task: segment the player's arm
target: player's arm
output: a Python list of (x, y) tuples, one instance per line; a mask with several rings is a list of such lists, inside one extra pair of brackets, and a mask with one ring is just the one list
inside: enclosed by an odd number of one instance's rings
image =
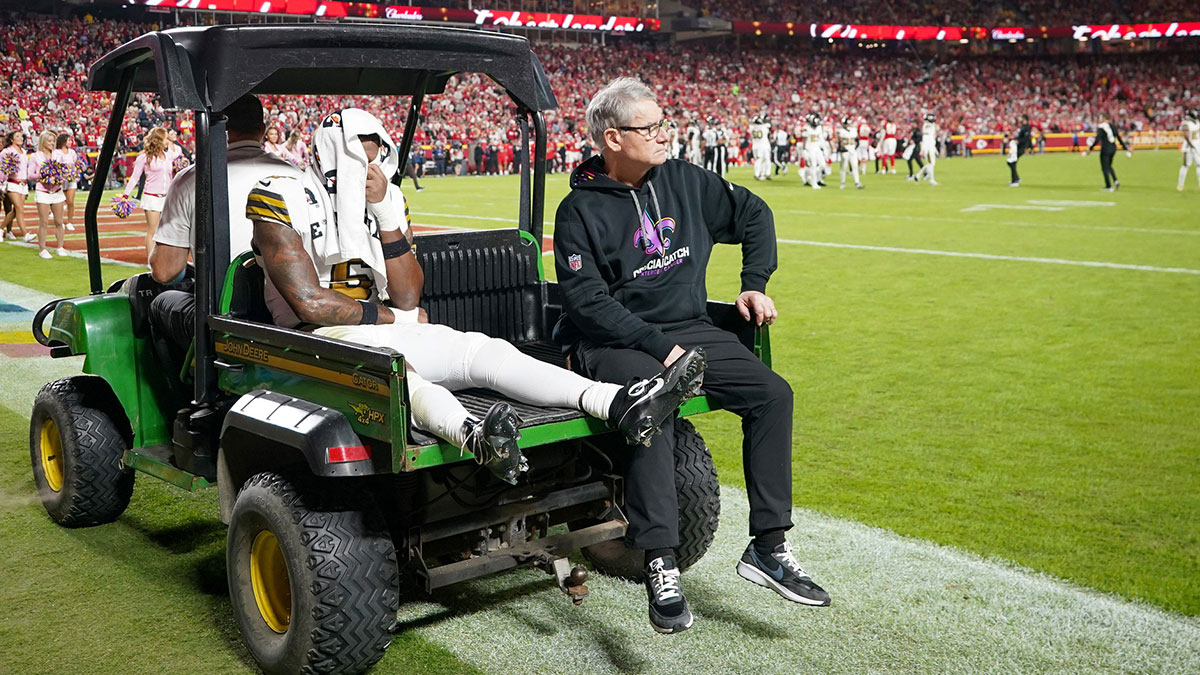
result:
[[(339, 292), (322, 286), (312, 261), (299, 235), (288, 226), (255, 218), (253, 240), (264, 265), (264, 270), (281, 295), (302, 322), (322, 326), (363, 324), (367, 303), (354, 300)], [(395, 317), (386, 306), (376, 305), (378, 317), (376, 323), (392, 323)]]
[(399, 188), (388, 183), (381, 170), (372, 164), (368, 169), (366, 193), (368, 207), (378, 226), (385, 259), (388, 296), (392, 304), (402, 310), (410, 310), (417, 307), (424, 281), (423, 270), (412, 251), (410, 222), (408, 205)]

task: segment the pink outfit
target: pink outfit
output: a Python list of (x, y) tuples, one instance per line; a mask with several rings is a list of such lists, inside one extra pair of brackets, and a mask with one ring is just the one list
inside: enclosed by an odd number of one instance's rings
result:
[(48, 156), (44, 153), (40, 151), (33, 153), (29, 158), (29, 178), (37, 181), (35, 187), (38, 192), (50, 193), (61, 192), (63, 188), (62, 185), (53, 187), (48, 186), (40, 181), (42, 166), (51, 159), (61, 162), (63, 161), (59, 152), (55, 150)]
[(170, 183), (172, 175), (172, 163), (170, 155), (148, 161), (145, 153), (139, 153), (127, 181), (125, 194), (133, 194), (142, 175), (147, 176), (143, 194), (155, 196), (164, 196)]
[(305, 146), (301, 143), (297, 143), (293, 150), (289, 150), (286, 145), (280, 147), (280, 157), (298, 168), (302, 169), (306, 168), (306, 157)]
[(17, 159), (15, 172), (6, 177), (6, 182), (23, 183), (28, 179), (28, 157), (22, 149), (14, 146), (11, 146), (0, 152), (0, 156), (15, 154)]

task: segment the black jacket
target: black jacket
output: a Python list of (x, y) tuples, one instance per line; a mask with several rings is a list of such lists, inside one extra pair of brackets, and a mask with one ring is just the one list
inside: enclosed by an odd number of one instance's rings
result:
[(706, 318), (706, 269), (714, 243), (742, 244), (741, 290), (765, 291), (770, 275), (778, 267), (773, 216), (765, 202), (744, 188), (727, 182), (714, 173), (677, 159), (649, 170), (640, 190), (617, 182), (605, 175), (603, 157), (598, 155), (578, 166), (570, 177), (571, 190), (557, 210), (554, 243), (557, 277), (564, 294), (564, 314), (555, 330), (555, 340), (569, 347), (583, 338), (595, 345), (639, 349), (662, 361), (675, 344), (662, 329)]
[(1093, 148), (1096, 144), (1100, 146), (1100, 152), (1104, 154), (1116, 153), (1118, 142), (1122, 149), (1128, 150), (1124, 140), (1121, 137), (1116, 127), (1111, 122), (1103, 122), (1098, 127), (1093, 142)]

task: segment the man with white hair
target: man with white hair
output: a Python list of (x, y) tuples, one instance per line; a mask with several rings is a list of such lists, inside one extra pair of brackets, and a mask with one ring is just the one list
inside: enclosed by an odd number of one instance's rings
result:
[(514, 484), (527, 465), (517, 443), (521, 421), (509, 402), (495, 402), (482, 420), (472, 417), (451, 392), (469, 388), (486, 388), (530, 405), (576, 409), (609, 422), (631, 443), (646, 443), (675, 410), (698, 389), (704, 368), (704, 354), (694, 349), (665, 369), (624, 385), (596, 382), (521, 353), (510, 343), (475, 332), (464, 333), (443, 325), (419, 322), (418, 302), (424, 276), (413, 252), (407, 203), (398, 186), (389, 183), (403, 158), (378, 119), (364, 110), (350, 108), (326, 116), (313, 134), (311, 165), (302, 177), (282, 175), (260, 179), (245, 201), (246, 217), (253, 222), (253, 244), (266, 275), (265, 298), (276, 324), (368, 346), (389, 347), (403, 354), (409, 369), (406, 380), (414, 425), (471, 452), (499, 478)]
[[(601, 381), (622, 382), (672, 364), (690, 348), (703, 348), (708, 360), (703, 389), (711, 401), (743, 417), (743, 460), (751, 512), (749, 527), (753, 539), (737, 566), (738, 574), (795, 602), (827, 606), (830, 597), (796, 564), (783, 533), (792, 526), (791, 457), (792, 390), (786, 381), (759, 360), (732, 333), (713, 326), (706, 312), (706, 268), (715, 243), (740, 244), (742, 252), (741, 291), (734, 305), (744, 321), (757, 325), (774, 323), (778, 312), (764, 289), (777, 264), (773, 215), (764, 200), (708, 171), (668, 158), (663, 114), (650, 89), (634, 78), (618, 78), (596, 93), (586, 109), (588, 127), (602, 154), (582, 164), (570, 177), (571, 191), (558, 207), (554, 239), (557, 275), (563, 294), (564, 315), (555, 329), (555, 338), (570, 351), (572, 365)], [(674, 633), (691, 627), (692, 617), (683, 595), (674, 549), (679, 545), (679, 513), (674, 478), (674, 431), (667, 423), (659, 437), (629, 456), (625, 484), (628, 546), (643, 550), (650, 621), (657, 632)]]

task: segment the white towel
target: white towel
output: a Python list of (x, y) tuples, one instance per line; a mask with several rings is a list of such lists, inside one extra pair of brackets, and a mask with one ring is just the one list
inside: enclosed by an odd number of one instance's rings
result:
[(368, 213), (365, 190), (368, 160), (359, 136), (375, 134), (381, 139), (380, 153), (375, 161), (389, 181), (397, 171), (399, 159), (396, 146), (380, 121), (370, 113), (362, 109), (350, 108), (326, 116), (313, 135), (311, 169), (330, 196), (326, 201), (326, 221), (332, 229), (324, 244), (325, 263), (329, 265), (358, 259), (374, 270), (381, 296), (386, 298), (386, 270), (377, 225)]

